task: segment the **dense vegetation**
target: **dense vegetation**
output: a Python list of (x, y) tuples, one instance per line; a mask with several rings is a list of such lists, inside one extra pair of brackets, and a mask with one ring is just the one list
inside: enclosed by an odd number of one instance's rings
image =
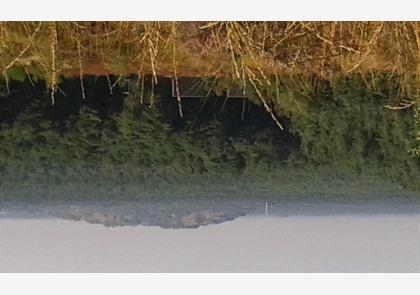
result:
[[(385, 106), (396, 96), (396, 90), (386, 84), (387, 80), (378, 81), (380, 86), (374, 90), (367, 88), (359, 75), (352, 79), (344, 78), (337, 81), (332, 86), (329, 82), (319, 83), (311, 101), (306, 98), (307, 103), (303, 106), (305, 110), (297, 109), (290, 100), (283, 106), (283, 111), (289, 114), (291, 121), (291, 131), (301, 139), (300, 152), (307, 159), (318, 164), (332, 164), (342, 169), (361, 172), (368, 171), (381, 174), (387, 178), (403, 184), (407, 187), (414, 187), (419, 188), (420, 170), (420, 159), (417, 152), (418, 148), (418, 127), (416, 121), (416, 110), (412, 108), (397, 110), (390, 109)], [(306, 100), (300, 93), (291, 93), (291, 99), (297, 102)]]
[(92, 188), (136, 186), (145, 188), (198, 185), (202, 188), (214, 183), (233, 189), (243, 189), (273, 191), (282, 190), (290, 174), (306, 172), (306, 177), (321, 167), (328, 167), (332, 171), (370, 178), (379, 178), (400, 184), (409, 189), (420, 190), (420, 160), (413, 151), (416, 147), (415, 114), (411, 108), (397, 111), (384, 108), (390, 94), (388, 86), (373, 92), (366, 88), (358, 77), (340, 80), (334, 85), (319, 82), (311, 96), (312, 100), (298, 92), (288, 91), (285, 87), (280, 95), (283, 99), (282, 103), (270, 102), (279, 98), (267, 88), (264, 94), (268, 103), (276, 103), (283, 131), (274, 123), (251, 91), (249, 100), (230, 99), (214, 94), (202, 99), (189, 99), (184, 101), (184, 116), (180, 118), (175, 99), (156, 95), (151, 102), (150, 92), (141, 104), (137, 93), (127, 92), (130, 80), (115, 87), (112, 96), (108, 91), (106, 77), (85, 79), (88, 97), (84, 100), (77, 88), (79, 81), (67, 80), (60, 84), (63, 94), (58, 95), (55, 106), (50, 104), (42, 84), (32, 87), (30, 82), (11, 84), (11, 95), (1, 98), (0, 160), (1, 187), (53, 185), (86, 185)]
[[(161, 106), (157, 103), (152, 107), (148, 104), (140, 104), (129, 97), (124, 99), (121, 90), (115, 89), (116, 93), (112, 96), (100, 92), (107, 80), (103, 78), (98, 82), (92, 81), (93, 87), (100, 91), (93, 91), (92, 96), (84, 100), (80, 97), (61, 97), (54, 106), (50, 105), (41, 87), (35, 90), (36, 95), (26, 94), (21, 91), (2, 100), (2, 123), (0, 133), (0, 155), (1, 183), (6, 184), (10, 183), (33, 184), (92, 183), (154, 185), (158, 183), (185, 183), (202, 174), (204, 179), (224, 175), (231, 177), (250, 169), (256, 174), (259, 166), (269, 166), (269, 161), (260, 161), (260, 158), (275, 157), (274, 148), (268, 144), (275, 137), (265, 135), (267, 128), (260, 134), (241, 133), (240, 129), (246, 129), (239, 126), (235, 139), (229, 137), (227, 127), (220, 124), (216, 118), (207, 119), (203, 122), (192, 122), (197, 116), (188, 116), (180, 121), (175, 108), (171, 107), (169, 99)], [(265, 137), (248, 151), (250, 141), (257, 140), (259, 136)], [(273, 133), (279, 133), (278, 129), (271, 127), (269, 131)], [(69, 81), (69, 89), (75, 84)], [(27, 91), (33, 91), (29, 85)], [(193, 103), (195, 108), (200, 105)], [(228, 117), (232, 114), (227, 110)]]
[[(311, 176), (315, 168), (355, 175), (365, 179), (378, 178), (401, 185), (408, 189), (420, 191), (420, 117), (419, 66), (420, 26), (418, 22), (14, 22), (0, 22), (0, 183), (2, 190), (47, 185), (67, 186), (83, 185), (94, 189), (123, 188), (133, 185), (145, 188), (179, 185), (204, 187), (210, 183), (258, 192), (257, 188), (268, 191), (285, 191), (291, 176), (302, 173)], [(181, 98), (178, 82), (184, 76), (200, 78), (207, 94), (200, 99)], [(228, 98), (228, 94), (235, 87), (242, 90), (248, 99)], [(171, 97), (166, 77), (173, 77), (175, 97)]]

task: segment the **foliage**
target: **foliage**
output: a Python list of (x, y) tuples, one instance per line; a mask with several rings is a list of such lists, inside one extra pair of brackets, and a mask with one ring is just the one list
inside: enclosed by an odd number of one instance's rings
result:
[(415, 119), (414, 127), (415, 137), (415, 141), (412, 151), (411, 149), (411, 154), (415, 157), (419, 158), (420, 160), (420, 109), (418, 106), (414, 111), (414, 121)]
[[(385, 107), (395, 95), (396, 90), (389, 87), (379, 87), (375, 90), (369, 89), (359, 76), (352, 79), (346, 78), (339, 79), (333, 84), (320, 82), (314, 91), (305, 96), (300, 92), (283, 89), (281, 97), (285, 101), (279, 102), (277, 108), (289, 115), (291, 122), (291, 131), (299, 136), (301, 142), (299, 152), (309, 160), (319, 165), (332, 164), (342, 169), (359, 172), (370, 172), (386, 176), (390, 180), (400, 183), (407, 187), (419, 189), (420, 185), (416, 180), (420, 178), (420, 159), (412, 156), (412, 151), (416, 143), (416, 123), (413, 109), (393, 110)], [(384, 85), (386, 81), (381, 81), (379, 85)]]
[[(2, 117), (0, 128), (0, 184), (3, 188), (13, 183), (21, 186), (44, 185), (70, 185), (79, 184), (93, 190), (104, 186), (116, 189), (136, 185), (145, 189), (175, 185), (208, 187), (212, 183), (222, 183), (225, 188), (237, 185), (242, 189), (255, 186), (268, 192), (283, 191), (289, 186), (288, 179), (304, 170), (311, 174), (318, 167), (329, 167), (336, 172), (363, 175), (369, 184), (370, 177), (382, 177), (411, 189), (419, 190), (420, 160), (413, 151), (418, 150), (418, 114), (411, 108), (396, 111), (385, 107), (397, 90), (387, 86), (370, 89), (357, 77), (337, 79), (333, 84), (327, 81), (318, 81), (313, 90), (305, 93), (283, 80), (281, 85), (273, 82), (262, 94), (280, 117), (284, 130), (278, 129), (261, 106), (261, 101), (250, 92), (245, 115), (241, 110), (242, 100), (220, 100), (216, 97), (183, 101), (184, 117), (179, 117), (175, 102), (167, 98), (138, 102), (139, 96), (130, 94), (119, 101), (123, 89), (116, 88), (113, 95), (100, 93), (99, 97), (92, 97), (90, 93), (99, 93), (89, 89), (86, 100), (71, 94), (79, 90), (67, 91), (71, 96), (58, 98), (55, 105), (50, 104), (42, 88), (21, 88), (22, 94), (2, 98)], [(290, 187), (291, 193), (298, 188)], [(302, 189), (308, 185), (301, 183)]]
[(108, 116), (104, 116), (92, 106), (82, 105), (75, 113), (65, 116), (61, 114), (50, 115), (60, 109), (60, 101), (54, 106), (49, 105), (44, 98), (32, 100), (30, 104), (25, 106), (12, 123), (2, 123), (0, 131), (0, 170), (2, 175), (1, 182), (8, 183), (37, 184), (41, 183), (58, 184), (69, 182), (106, 183), (122, 184), (133, 183), (144, 185), (154, 185), (158, 183), (176, 183), (183, 182), (201, 175), (205, 178), (216, 178), (221, 176), (234, 177), (244, 170), (257, 170), (273, 164), (262, 159), (278, 157), (274, 150), (263, 142), (252, 144), (245, 138), (240, 136), (236, 139), (225, 137), (220, 123), (213, 119), (208, 124), (194, 125), (193, 120), (186, 123), (186, 127), (175, 132), (157, 105), (151, 107), (147, 105), (133, 105), (126, 99), (125, 106), (121, 112)]

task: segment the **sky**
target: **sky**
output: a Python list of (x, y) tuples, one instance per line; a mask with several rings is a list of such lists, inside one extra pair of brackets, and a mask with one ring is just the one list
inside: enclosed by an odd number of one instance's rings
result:
[(166, 229), (142, 226), (109, 228), (99, 225), (55, 219), (0, 219), (0, 272), (420, 272), (420, 215), (374, 215), (376, 216), (266, 217), (247, 216), (239, 218), (234, 221), (192, 229)]

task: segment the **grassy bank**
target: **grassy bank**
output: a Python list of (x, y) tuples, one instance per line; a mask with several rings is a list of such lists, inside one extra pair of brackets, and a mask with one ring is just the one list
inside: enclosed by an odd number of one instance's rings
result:
[[(401, 91), (410, 93), (417, 91), (419, 67), (420, 24), (416, 22), (1, 22), (0, 27), (0, 67), (5, 84), (7, 80), (28, 78), (45, 80), (53, 96), (57, 90), (56, 86), (63, 77), (73, 77), (114, 75), (118, 77), (132, 75), (144, 75), (180, 77), (185, 76), (217, 76), (259, 85), (270, 82), (269, 76), (286, 77), (292, 75), (298, 78), (296, 86), (308, 88), (313, 77), (331, 81), (341, 75), (362, 74), (367, 77), (374, 77), (382, 73), (398, 79)], [(417, 79), (408, 78), (414, 75)]]

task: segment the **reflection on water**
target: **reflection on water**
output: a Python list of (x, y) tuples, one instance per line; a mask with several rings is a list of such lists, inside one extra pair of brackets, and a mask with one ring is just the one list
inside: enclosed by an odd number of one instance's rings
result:
[(0, 271), (91, 271), (182, 272), (217, 271), (255, 272), (270, 271), (281, 272), (372, 271), (381, 272), (420, 271), (420, 217), (419, 202), (393, 201), (377, 203), (297, 202), (246, 201), (225, 199), (225, 201), (211, 202), (205, 200), (186, 202), (137, 202), (84, 204), (14, 205), (2, 205), (0, 224)]

